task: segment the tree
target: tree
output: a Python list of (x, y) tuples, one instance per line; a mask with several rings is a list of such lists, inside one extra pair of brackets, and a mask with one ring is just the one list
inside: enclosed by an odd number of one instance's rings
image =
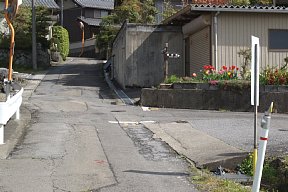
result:
[[(15, 30), (15, 48), (18, 49), (31, 49), (32, 45), (32, 38), (31, 34), (32, 30), (32, 13), (31, 8), (23, 7), (21, 7), (18, 12), (18, 13), (13, 21), (13, 26)], [(46, 35), (48, 35), (48, 29), (50, 18), (48, 17), (49, 13), (47, 8), (41, 7), (37, 7), (36, 10), (36, 21), (37, 35), (36, 33), (37, 40), (44, 48), (48, 48), (48, 42), (46, 38)], [(0, 47), (7, 48), (8, 48), (10, 43), (10, 37), (1, 37), (3, 38), (3, 42)]]
[(96, 45), (102, 53), (107, 53), (110, 48), (113, 41), (119, 29), (123, 22), (127, 20), (131, 23), (140, 23), (151, 24), (155, 23), (155, 16), (157, 11), (154, 5), (154, 0), (142, 0), (144, 1), (136, 0), (122, 0), (121, 3), (119, 1), (120, 6), (116, 7), (112, 14), (102, 18), (102, 21), (100, 25), (100, 31), (96, 38)]
[(231, 3), (231, 4), (236, 5), (271, 5), (273, 4), (273, 0), (232, 0)]
[(150, 23), (155, 23), (155, 15), (157, 14), (157, 10), (155, 6), (154, 5), (154, 0), (144, 0), (142, 4), (141, 12), (140, 13), (141, 17), (141, 21), (139, 22), (147, 24)]
[(178, 10), (174, 8), (170, 1), (171, 0), (164, 0), (164, 10), (162, 14), (164, 20), (169, 17), (176, 13), (177, 11)]
[(273, 4), (273, 0), (250, 0), (251, 5), (272, 5)]
[(49, 44), (46, 37), (48, 35), (49, 31), (49, 21), (51, 21), (52, 20), (48, 17), (50, 14), (47, 8), (41, 7), (36, 7), (36, 34), (37, 42), (41, 43), (42, 47), (47, 48), (49, 47)]

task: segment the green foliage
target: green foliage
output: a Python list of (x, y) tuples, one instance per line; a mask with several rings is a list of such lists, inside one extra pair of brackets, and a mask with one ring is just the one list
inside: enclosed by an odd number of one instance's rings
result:
[[(32, 47), (32, 15), (31, 8), (23, 7), (21, 7), (18, 12), (15, 19), (13, 21), (13, 26), (15, 30), (15, 49), (31, 49)], [(36, 38), (38, 43), (41, 43), (42, 47), (47, 48), (48, 48), (48, 42), (46, 38), (45, 37), (48, 33), (48, 28), (50, 19), (48, 18), (49, 13), (48, 9), (41, 7), (37, 7), (36, 10)], [(1, 48), (9, 49), (10, 45), (10, 36), (2, 36), (0, 47)]]
[(272, 5), (273, 4), (273, 0), (250, 0), (251, 5)]
[(288, 85), (288, 71), (286, 67), (282, 67), (279, 69), (276, 67), (267, 67), (267, 68), (263, 70), (263, 71), (260, 75), (260, 76), (259, 80), (261, 84), (266, 85)]
[(164, 10), (162, 14), (164, 20), (165, 19), (166, 19), (176, 13), (177, 11), (173, 6), (170, 1), (171, 0), (164, 0)]
[(224, 179), (221, 179), (212, 175), (211, 174), (208, 170), (202, 170), (204, 169), (199, 170), (193, 167), (191, 171), (193, 176), (191, 178), (193, 183), (196, 184), (196, 188), (200, 191), (219, 192), (251, 192), (251, 188), (242, 185), (233, 181)]
[(231, 0), (231, 4), (236, 5), (271, 5), (273, 4), (273, 0)]
[(181, 78), (180, 78), (175, 75), (171, 75), (171, 76), (166, 79), (165, 78), (165, 83), (169, 84), (179, 82), (181, 82)]
[(58, 48), (63, 59), (64, 60), (65, 60), (69, 53), (69, 35), (67, 30), (61, 26), (53, 26), (52, 30), (53, 32), (53, 38), (55, 38), (59, 40), (59, 44)]
[(276, 182), (280, 179), (276, 176), (278, 176), (277, 169), (276, 169), (270, 165), (270, 162), (266, 162), (263, 167), (262, 176), (263, 174), (263, 180), (268, 181), (272, 184), (278, 183)]
[(146, 24), (155, 22), (156, 9), (154, 6), (154, 0), (142, 0), (144, 1), (136, 0), (124, 0), (119, 2), (120, 6), (116, 7), (112, 14), (102, 18), (102, 21), (100, 25), (100, 32), (96, 36), (96, 45), (102, 53), (107, 53), (110, 49), (113, 41), (119, 29), (123, 22), (127, 20), (131, 23), (144, 23)]
[(37, 36), (36, 36), (38, 44), (39, 43), (41, 43), (42, 47), (47, 48), (49, 47), (49, 43), (46, 37), (48, 35), (49, 31), (49, 21), (51, 21), (52, 20), (48, 17), (50, 14), (50, 13), (48, 9), (43, 7), (36, 7), (36, 30)]
[(253, 174), (253, 154), (249, 154), (242, 162), (240, 166), (240, 171), (245, 174), (248, 175), (252, 176)]
[(157, 12), (157, 10), (155, 6), (154, 5), (154, 0), (144, 0), (142, 4), (141, 13), (140, 12), (141, 18), (141, 23), (155, 23), (155, 16)]
[(102, 19), (102, 21), (100, 24), (100, 30), (98, 34), (96, 36), (96, 45), (99, 49), (100, 48), (101, 53), (103, 56), (104, 59), (110, 47), (112, 47), (112, 43), (119, 29), (119, 27), (115, 26), (115, 16), (113, 15), (108, 15)]
[(250, 0), (233, 0), (230, 2), (234, 5), (249, 5), (250, 4)]
[(240, 74), (241, 74), (242, 79), (248, 79), (249, 77), (249, 70), (248, 68), (251, 61), (251, 49), (242, 49), (244, 50), (240, 50), (238, 53), (239, 58), (241, 55), (243, 58), (243, 63), (241, 65), (242, 70)]

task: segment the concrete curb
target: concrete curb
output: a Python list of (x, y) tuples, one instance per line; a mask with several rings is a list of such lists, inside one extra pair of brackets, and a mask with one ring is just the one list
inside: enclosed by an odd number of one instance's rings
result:
[(158, 123), (154, 124), (148, 123), (143, 123), (143, 125), (154, 133), (154, 138), (159, 138), (165, 142), (179, 154), (183, 155), (190, 160), (195, 163), (195, 166), (199, 168), (208, 168), (211, 170), (216, 170), (220, 166), (227, 168), (232, 170), (236, 168), (237, 164), (240, 164), (247, 155), (248, 153), (244, 151), (238, 149), (204, 133), (195, 129), (189, 124), (163, 123)]
[(22, 106), (20, 109), (20, 120), (10, 120), (7, 124), (4, 129), (5, 133), (5, 144), (0, 146), (0, 159), (7, 159), (16, 146), (22, 139), (25, 133), (25, 129), (30, 122), (31, 120), (31, 115), (30, 111), (26, 108)]
[(4, 128), (4, 140), (5, 144), (0, 146), (0, 159), (7, 159), (11, 153), (17, 145), (23, 138), (27, 127), (31, 121), (31, 113), (27, 107), (26, 107), (28, 100), (31, 96), (32, 94), (41, 82), (42, 80), (46, 75), (46, 73), (44, 74), (37, 75), (25, 74), (20, 74), (19, 78), (26, 79), (27, 83), (24, 87), (24, 92), (22, 96), (23, 98), (22, 104), (20, 108), (20, 119), (15, 121), (12, 117), (12, 119), (8, 121)]

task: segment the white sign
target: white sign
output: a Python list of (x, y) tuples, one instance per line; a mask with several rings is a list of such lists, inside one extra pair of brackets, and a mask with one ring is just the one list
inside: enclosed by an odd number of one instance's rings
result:
[(260, 49), (259, 38), (254, 36), (252, 36), (251, 41), (252, 39), (251, 52), (251, 105), (255, 105), (259, 106), (259, 65)]

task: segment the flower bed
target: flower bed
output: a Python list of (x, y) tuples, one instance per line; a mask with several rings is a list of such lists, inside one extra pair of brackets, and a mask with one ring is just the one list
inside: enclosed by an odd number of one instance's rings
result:
[[(253, 108), (250, 103), (251, 97), (250, 92), (250, 84), (249, 75), (241, 73), (236, 66), (226, 67), (224, 65), (218, 73), (212, 66), (204, 66), (202, 71), (198, 74), (193, 73), (191, 77), (181, 77), (172, 76), (166, 80), (166, 83), (171, 83), (171, 86), (167, 86), (157, 89), (142, 89), (141, 98), (142, 106), (175, 108), (202, 109), (240, 111), (253, 111)], [(284, 113), (288, 113), (288, 73), (286, 67), (277, 70), (276, 69), (268, 68), (261, 73), (260, 78), (260, 102), (259, 111), (264, 112), (273, 100), (275, 112)], [(243, 79), (243, 77), (247, 77), (247, 79)]]

